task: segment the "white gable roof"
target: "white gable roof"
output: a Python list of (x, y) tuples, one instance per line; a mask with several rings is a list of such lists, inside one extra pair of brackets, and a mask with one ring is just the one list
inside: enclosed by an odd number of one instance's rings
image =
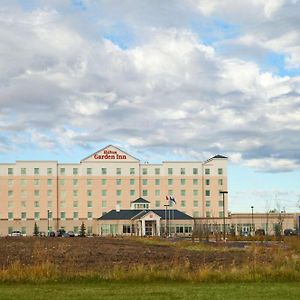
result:
[(80, 161), (83, 162), (121, 162), (119, 161), (128, 162), (139, 162), (139, 160), (122, 150), (112, 145), (108, 145), (85, 158)]

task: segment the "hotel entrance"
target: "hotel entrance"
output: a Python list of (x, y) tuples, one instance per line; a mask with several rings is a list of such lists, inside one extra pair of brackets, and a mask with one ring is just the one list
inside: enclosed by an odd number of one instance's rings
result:
[(156, 221), (145, 221), (145, 236), (152, 236), (156, 235)]

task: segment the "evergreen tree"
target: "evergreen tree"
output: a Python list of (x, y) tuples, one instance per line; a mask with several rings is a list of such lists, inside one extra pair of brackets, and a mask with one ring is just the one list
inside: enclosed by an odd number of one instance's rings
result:
[(84, 222), (83, 221), (80, 227), (80, 235), (81, 237), (85, 237), (86, 233), (86, 230)]
[(36, 222), (35, 221), (34, 228), (34, 236), (38, 236), (39, 233), (39, 229)]

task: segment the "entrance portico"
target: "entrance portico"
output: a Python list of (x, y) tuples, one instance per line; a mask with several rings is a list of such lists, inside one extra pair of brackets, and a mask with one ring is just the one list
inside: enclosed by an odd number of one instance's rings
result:
[(137, 223), (138, 233), (139, 236), (160, 236), (161, 218), (161, 217), (152, 211), (151, 210), (149, 211), (143, 211), (132, 219), (134, 221)]

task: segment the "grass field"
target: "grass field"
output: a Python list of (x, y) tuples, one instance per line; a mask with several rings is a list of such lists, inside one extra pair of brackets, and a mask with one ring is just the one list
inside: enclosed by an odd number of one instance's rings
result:
[(171, 300), (180, 299), (228, 299), (232, 300), (237, 299), (299, 299), (300, 291), (300, 287), (299, 283), (237, 283), (203, 284), (165, 282), (159, 283), (110, 282), (104, 281), (96, 282), (58, 283), (37, 285), (31, 284), (0, 284), (0, 300), (24, 300), (30, 299), (37, 300), (41, 299), (62, 300), (70, 299), (75, 300), (112, 299), (116, 300), (123, 299), (129, 299), (133, 300), (138, 299), (173, 299)]

